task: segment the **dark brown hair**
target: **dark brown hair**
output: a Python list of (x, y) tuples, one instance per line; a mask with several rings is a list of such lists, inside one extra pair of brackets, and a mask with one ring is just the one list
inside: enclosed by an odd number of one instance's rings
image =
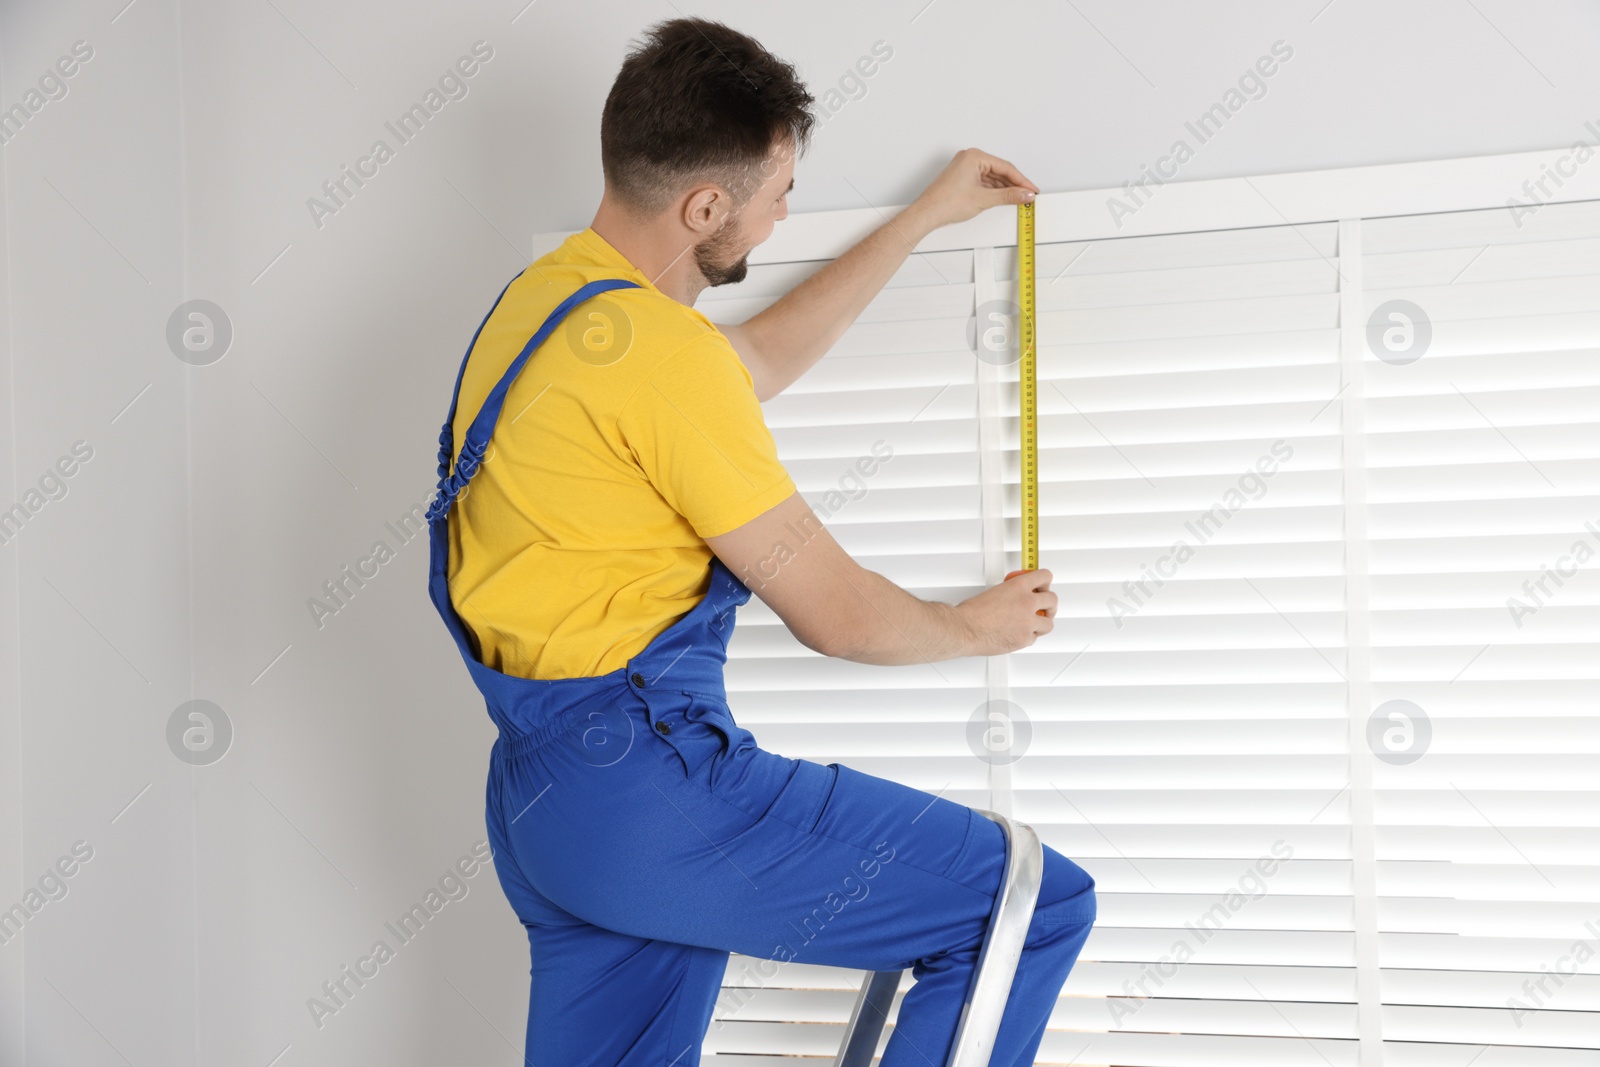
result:
[(772, 55), (754, 39), (718, 22), (690, 16), (657, 23), (626, 57), (606, 101), (601, 120), (601, 164), (608, 184), (620, 200), (641, 215), (652, 216), (666, 209), (691, 181), (711, 180), (727, 189), (738, 208), (750, 200), (763, 178), (752, 173), (784, 135), (792, 136), (797, 154), (806, 148), (815, 119), (809, 107), (815, 102), (792, 66)]

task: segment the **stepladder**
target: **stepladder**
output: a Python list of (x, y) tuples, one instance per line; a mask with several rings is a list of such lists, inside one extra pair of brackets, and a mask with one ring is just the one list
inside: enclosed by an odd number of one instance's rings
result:
[[(1032, 827), (997, 813), (975, 809), (1001, 826), (1006, 842), (1006, 867), (964, 1001), (951, 1048), (943, 1067), (988, 1067), (1014, 977), (1035, 908), (1043, 873), (1042, 844)], [(896, 970), (866, 973), (833, 1067), (870, 1067), (904, 972)]]

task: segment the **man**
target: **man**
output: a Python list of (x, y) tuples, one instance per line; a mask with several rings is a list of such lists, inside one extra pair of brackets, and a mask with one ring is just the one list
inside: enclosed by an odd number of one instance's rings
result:
[[(955, 605), (923, 601), (856, 563), (825, 530), (782, 467), (758, 405), (793, 382), (834, 343), (927, 232), (1038, 191), (1009, 163), (969, 148), (908, 209), (744, 325), (716, 325), (691, 306), (702, 289), (743, 279), (748, 255), (784, 217), (797, 157), (809, 142), (812, 98), (790, 68), (745, 35), (704, 19), (660, 23), (624, 61), (601, 117), (605, 192), (592, 225), (512, 279), (470, 344), (440, 446), (441, 494), (430, 510), (430, 591), (501, 731), (490, 757), (486, 816), (500, 883), (527, 932), (533, 961), (526, 1057), (538, 1065), (694, 1065), (731, 950), (763, 959), (915, 973), (882, 1065), (943, 1064), (1001, 878), (1005, 846), (999, 826), (963, 805), (843, 766), (788, 759), (762, 749), (731, 715), (721, 674), (736, 609), (752, 592), (737, 575), (761, 574), (760, 595), (808, 649), (865, 663), (899, 664), (1008, 653), (1050, 631), (1057, 603), (1047, 570), (1024, 573)], [(1075, 863), (1046, 847), (1043, 883), (991, 1063), (998, 1067), (1031, 1063), (1057, 996), (1096, 916), (1093, 880)], [(812, 534), (773, 571), (771, 553), (796, 527)]]

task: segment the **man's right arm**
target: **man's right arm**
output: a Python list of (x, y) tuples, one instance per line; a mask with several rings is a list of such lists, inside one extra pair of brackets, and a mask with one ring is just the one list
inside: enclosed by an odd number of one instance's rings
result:
[(863, 568), (839, 545), (798, 492), (733, 531), (705, 539), (722, 562), (774, 611), (803, 645), (825, 655), (879, 665), (915, 664), (971, 656), (1004, 654), (1027, 646), (1052, 629), (1058, 596), (1049, 590), (1050, 572), (1042, 569), (1021, 574), (955, 605), (921, 600), (875, 572)]

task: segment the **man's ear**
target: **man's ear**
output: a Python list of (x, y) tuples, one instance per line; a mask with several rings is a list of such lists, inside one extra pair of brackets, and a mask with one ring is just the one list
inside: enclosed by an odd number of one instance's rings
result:
[(682, 202), (681, 218), (685, 226), (699, 234), (709, 236), (718, 231), (732, 210), (732, 198), (725, 190), (711, 182), (694, 187), (686, 194)]

